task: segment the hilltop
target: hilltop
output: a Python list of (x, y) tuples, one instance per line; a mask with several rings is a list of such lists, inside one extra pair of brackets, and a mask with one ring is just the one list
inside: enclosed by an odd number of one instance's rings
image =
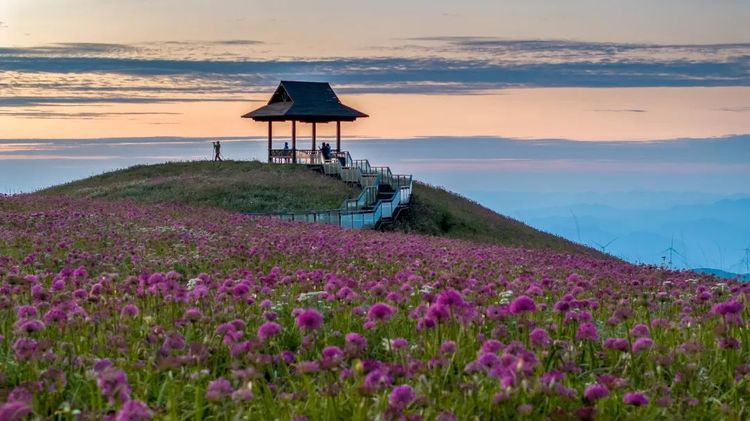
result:
[[(177, 203), (201, 206), (212, 206), (234, 211), (261, 213), (338, 208), (345, 198), (357, 197), (359, 189), (333, 178), (317, 173), (302, 166), (273, 165), (257, 162), (228, 161), (220, 163), (202, 161), (141, 165), (111, 172), (53, 187), (40, 191), (40, 195), (62, 195), (82, 198), (131, 199), (147, 203)], [(411, 209), (403, 213), (395, 224), (383, 228), (386, 230), (431, 235), (498, 245), (538, 249), (547, 249), (604, 258), (599, 251), (535, 229), (516, 220), (501, 215), (470, 200), (440, 188), (417, 182), (415, 183)]]
[(357, 197), (359, 189), (309, 170), (303, 166), (283, 165), (270, 165), (254, 161), (226, 161), (219, 163), (207, 161), (175, 162), (151, 165), (139, 165), (48, 188), (38, 192), (43, 195), (63, 195), (75, 197), (113, 199), (131, 199), (147, 203), (177, 203), (201, 206), (212, 206), (234, 211), (259, 213), (338, 208), (346, 198)]

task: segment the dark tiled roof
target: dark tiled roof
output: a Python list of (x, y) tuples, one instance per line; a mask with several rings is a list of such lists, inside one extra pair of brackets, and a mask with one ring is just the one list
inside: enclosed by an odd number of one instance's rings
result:
[(257, 121), (272, 121), (295, 120), (309, 122), (351, 121), (368, 115), (342, 104), (328, 83), (320, 82), (282, 81), (266, 105), (242, 116), (244, 118), (251, 118)]

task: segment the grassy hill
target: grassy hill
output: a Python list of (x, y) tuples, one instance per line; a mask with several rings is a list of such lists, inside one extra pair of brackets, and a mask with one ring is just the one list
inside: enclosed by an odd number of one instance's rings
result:
[[(356, 197), (360, 190), (344, 183), (312, 171), (302, 166), (270, 165), (258, 162), (227, 161), (222, 163), (206, 162), (191, 162), (136, 166), (45, 189), (37, 194), (110, 199), (132, 199), (145, 202), (170, 202), (204, 206), (214, 206), (236, 211), (255, 212), (275, 212), (295, 210), (338, 208), (345, 197)], [(518, 221), (498, 214), (474, 202), (448, 191), (421, 183), (415, 183), (412, 208), (402, 214), (398, 222), (385, 228), (389, 230), (432, 235), (501, 245), (562, 251), (599, 257), (604, 255), (596, 250), (535, 229)]]
[(236, 211), (255, 212), (272, 212), (338, 208), (345, 198), (357, 197), (361, 190), (309, 170), (303, 166), (281, 165), (268, 165), (260, 162), (226, 161), (219, 163), (207, 161), (197, 161), (148, 165), (140, 165), (49, 188), (38, 192), (45, 195), (67, 195), (77, 197), (114, 199), (132, 199), (149, 203), (169, 202), (203, 206), (214, 206)]

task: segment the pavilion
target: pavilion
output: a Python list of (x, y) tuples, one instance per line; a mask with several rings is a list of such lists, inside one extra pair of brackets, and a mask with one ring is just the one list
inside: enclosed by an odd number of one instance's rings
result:
[[(242, 116), (242, 118), (251, 118), (256, 121), (268, 121), (268, 162), (274, 162), (311, 163), (322, 162), (319, 152), (316, 148), (316, 123), (325, 123), (336, 122), (336, 154), (341, 153), (341, 121), (351, 122), (369, 115), (342, 104), (328, 82), (281, 81), (279, 85), (267, 104)], [(291, 140), (291, 149), (273, 149), (273, 130), (272, 125), (274, 121), (292, 121)], [(312, 146), (311, 150), (297, 149), (297, 141), (296, 126), (297, 122), (312, 124)]]

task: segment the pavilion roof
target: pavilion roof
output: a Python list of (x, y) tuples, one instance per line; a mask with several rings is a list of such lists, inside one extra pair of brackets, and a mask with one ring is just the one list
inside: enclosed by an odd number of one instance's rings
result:
[(279, 85), (267, 104), (242, 116), (244, 118), (251, 118), (257, 121), (281, 121), (292, 120), (310, 122), (353, 121), (357, 118), (368, 117), (368, 115), (345, 105), (341, 102), (329, 84), (324, 82), (281, 81)]

